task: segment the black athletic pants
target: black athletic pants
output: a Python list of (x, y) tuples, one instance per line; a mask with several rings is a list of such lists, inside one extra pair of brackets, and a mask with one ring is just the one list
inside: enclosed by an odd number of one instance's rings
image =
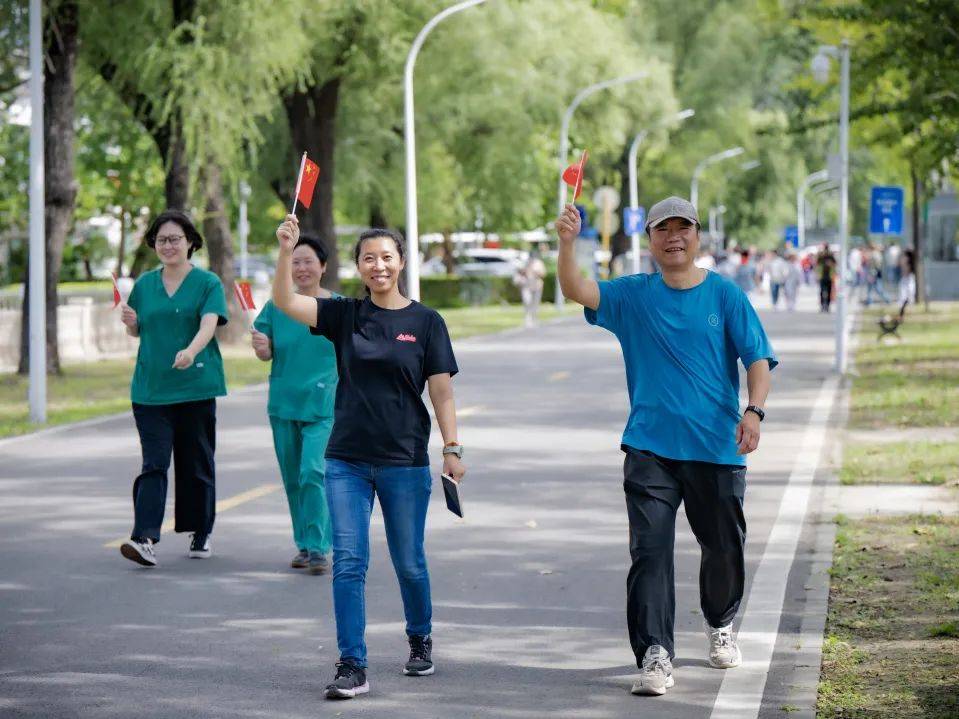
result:
[(133, 404), (133, 412), (140, 439), (143, 460), (141, 473), (132, 485), (135, 519), (132, 537), (159, 541), (167, 494), (168, 474), (172, 452), (175, 472), (175, 531), (208, 534), (212, 531), (215, 514), (215, 439), (216, 401), (212, 399), (164, 405)]
[(683, 502), (690, 526), (701, 547), (700, 584), (701, 607), (707, 623), (713, 627), (725, 626), (734, 619), (744, 592), (744, 547), (746, 528), (743, 507), (746, 470), (744, 466), (715, 464), (706, 462), (669, 460), (647, 452), (625, 447), (624, 484), (630, 529), (630, 552), (632, 562), (627, 581), (627, 622), (632, 647), (639, 667), (648, 646), (661, 645), (674, 657), (674, 618), (675, 614), (674, 555), (675, 518), (679, 505)]

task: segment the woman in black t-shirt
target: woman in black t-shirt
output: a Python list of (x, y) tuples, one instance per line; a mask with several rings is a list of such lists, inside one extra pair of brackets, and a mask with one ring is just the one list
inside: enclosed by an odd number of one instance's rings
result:
[(273, 289), (273, 303), (288, 316), (311, 327), (311, 332), (327, 337), (335, 347), (339, 376), (334, 412), (334, 426), (326, 452), (327, 464), (326, 492), (333, 526), (333, 594), (340, 656), (334, 681), (326, 688), (326, 698), (341, 699), (368, 692), (365, 634), (365, 578), (369, 560), (369, 527), (374, 495), (379, 498), (392, 560), (403, 599), (410, 656), (404, 668), (405, 675), (420, 676), (433, 674), (430, 587), (424, 548), (425, 519), (431, 488), (428, 452), (430, 417), (421, 396), (427, 386), (444, 443), (443, 470), (457, 481), (463, 478), (462, 449), (456, 439), (456, 419), (451, 377), (458, 372), (447, 329), (439, 313), (401, 295), (397, 282), (405, 265), (403, 237), (389, 230), (369, 230), (360, 236), (353, 255), (369, 296), (361, 300), (346, 298), (317, 299), (295, 294), (291, 282), (291, 254), (300, 234), (296, 217), (290, 214), (277, 230), (280, 251)]

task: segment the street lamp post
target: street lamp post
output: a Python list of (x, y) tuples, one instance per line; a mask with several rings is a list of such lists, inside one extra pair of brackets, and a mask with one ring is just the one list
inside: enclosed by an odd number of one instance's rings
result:
[(420, 300), (419, 247), (417, 201), (415, 143), (413, 80), (415, 64), (418, 54), (427, 36), (435, 26), (451, 15), (485, 2), (487, 0), (465, 0), (443, 10), (433, 17), (421, 30), (414, 40), (407, 57), (404, 72), (404, 127), (406, 162), (406, 221), (407, 243), (407, 278), (409, 297), (414, 300)]
[(836, 349), (835, 366), (840, 375), (845, 373), (847, 366), (846, 318), (847, 314), (844, 272), (846, 268), (848, 247), (849, 135), (850, 53), (848, 40), (844, 39), (839, 46), (821, 46), (811, 63), (811, 68), (817, 80), (824, 83), (828, 78), (831, 58), (838, 58), (840, 63), (840, 99), (839, 132), (840, 169), (839, 188), (840, 192), (839, 205), (839, 236), (840, 254), (838, 266), (838, 286), (836, 298), (837, 311), (836, 328)]
[(248, 275), (248, 244), (249, 226), (247, 212), (247, 202), (251, 193), (251, 189), (247, 182), (241, 180), (239, 183), (239, 207), (238, 230), (240, 249), (240, 277), (245, 280)]
[[(631, 209), (636, 210), (638, 205), (637, 155), (639, 146), (651, 130), (645, 128), (636, 135), (629, 149), (628, 158), (630, 201)], [(639, 274), (641, 270), (640, 251), (640, 232), (633, 232), (631, 236), (631, 248), (633, 256), (633, 274)], [(682, 121), (694, 115), (694, 109), (684, 109), (671, 118), (676, 121)]]
[(46, 423), (47, 382), (46, 331), (46, 292), (44, 154), (43, 128), (44, 124), (43, 83), (44, 74), (41, 20), (41, 0), (29, 0), (29, 59), (30, 71), (29, 86), (31, 114), (29, 147), (30, 157), (29, 188), (29, 297), (23, 299), (29, 302), (29, 416), (32, 423)]
[[(580, 90), (564, 112), (561, 123), (558, 162), (558, 175), (557, 216), (563, 213), (566, 196), (566, 187), (562, 174), (566, 167), (569, 149), (568, 134), (573, 113), (582, 102), (591, 95), (597, 92), (648, 77), (649, 73), (645, 71), (606, 80), (592, 84)], [(558, 278), (555, 284), (554, 300), (557, 307), (561, 307), (563, 303), (563, 297)]]
[(805, 248), (805, 197), (806, 193), (812, 186), (828, 179), (829, 175), (827, 170), (825, 169), (812, 173), (805, 178), (797, 191), (796, 201), (797, 213), (797, 223), (798, 243), (800, 248)]
[(715, 154), (708, 157), (698, 163), (694, 169), (690, 189), (690, 203), (698, 210), (698, 196), (699, 178), (702, 173), (708, 166), (739, 155), (743, 154), (745, 151), (743, 147), (734, 147)]

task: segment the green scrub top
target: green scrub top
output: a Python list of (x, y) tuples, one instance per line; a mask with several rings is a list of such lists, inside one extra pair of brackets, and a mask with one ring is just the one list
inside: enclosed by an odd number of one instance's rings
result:
[(271, 338), (272, 359), (268, 405), (268, 415), (280, 419), (310, 422), (333, 416), (333, 412), (338, 375), (334, 345), (324, 337), (312, 335), (307, 326), (293, 320), (276, 308), (272, 301), (267, 301), (254, 323), (254, 328)]
[(209, 313), (218, 314), (218, 325), (227, 324), (228, 313), (223, 286), (216, 274), (193, 266), (172, 296), (168, 295), (162, 281), (160, 268), (145, 273), (138, 278), (128, 300), (128, 305), (137, 312), (140, 341), (136, 365), (131, 384), (131, 399), (133, 403), (151, 405), (171, 404), (208, 399), (227, 394), (222, 358), (215, 338), (199, 353), (190, 367), (182, 370), (172, 368), (176, 353), (186, 348), (199, 330), (201, 317)]

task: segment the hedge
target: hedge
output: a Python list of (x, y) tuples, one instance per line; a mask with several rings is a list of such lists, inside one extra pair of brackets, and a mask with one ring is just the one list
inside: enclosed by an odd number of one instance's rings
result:
[[(513, 304), (521, 302), (520, 289), (514, 285), (511, 277), (480, 277), (430, 276), (420, 278), (421, 302), (430, 307), (439, 309), (494, 304)], [(355, 278), (340, 280), (340, 293), (349, 297), (361, 297), (365, 294), (361, 279)], [(555, 291), (555, 274), (548, 274), (544, 281), (543, 298), (552, 298)]]

